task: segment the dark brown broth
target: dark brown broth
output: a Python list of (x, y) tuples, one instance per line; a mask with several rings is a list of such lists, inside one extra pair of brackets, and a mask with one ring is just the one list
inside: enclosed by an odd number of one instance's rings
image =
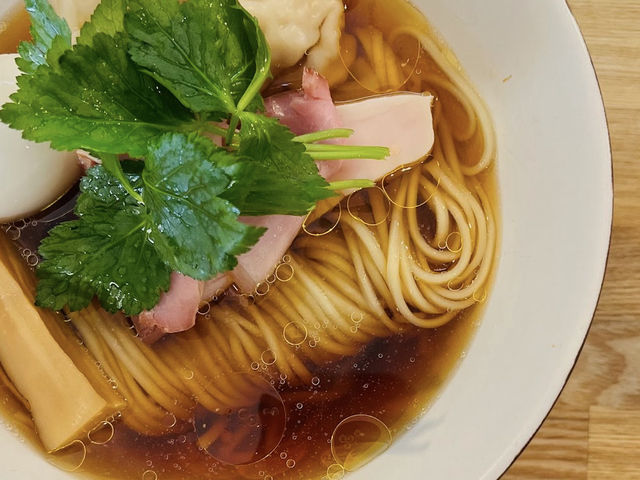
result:
[[(315, 370), (313, 384), (292, 387), (286, 380), (274, 383), (287, 409), (286, 427), (282, 441), (270, 456), (255, 464), (241, 467), (225, 465), (198, 449), (194, 432), (155, 438), (145, 437), (130, 430), (121, 423), (116, 423), (113, 439), (104, 445), (87, 444), (87, 456), (79, 472), (86, 477), (117, 479), (210, 479), (311, 479), (324, 477), (328, 468), (336, 468), (330, 442), (335, 429), (342, 420), (353, 415), (371, 415), (385, 424), (394, 440), (401, 434), (426, 410), (461, 358), (478, 321), (480, 305), (466, 311), (449, 324), (434, 330), (409, 331), (391, 338), (376, 340), (365, 347), (356, 355)], [(348, 29), (372, 23), (385, 32), (394, 25), (412, 23), (424, 30), (429, 28), (422, 17), (404, 0), (348, 0)], [(0, 379), (0, 406), (9, 422), (38, 445), (33, 429), (16, 426), (16, 412), (27, 413)], [(15, 51), (17, 40), (28, 38), (24, 12), (16, 16), (10, 26), (0, 37), (0, 52)], [(423, 54), (418, 58), (414, 75), (437, 70), (432, 61)], [(488, 173), (483, 180), (495, 197), (494, 175)], [(347, 432), (335, 438), (342, 449), (352, 440)], [(456, 108), (449, 108), (449, 122), (463, 121)], [(402, 53), (411, 52), (416, 45), (406, 43), (397, 47)], [(479, 155), (478, 145), (465, 152), (472, 159)], [(435, 91), (439, 102), (452, 102)]]
[(0, 21), (0, 54), (15, 53), (20, 42), (30, 39), (29, 28), (30, 23), (28, 14), (25, 9), (18, 8), (13, 11), (5, 18)]

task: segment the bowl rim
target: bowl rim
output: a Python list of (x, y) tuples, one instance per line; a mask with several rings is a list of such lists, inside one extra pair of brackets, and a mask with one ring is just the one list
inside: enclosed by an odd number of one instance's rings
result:
[(503, 454), (504, 461), (500, 464), (496, 464), (488, 474), (497, 479), (509, 470), (541, 429), (566, 387), (585, 347), (595, 319), (602, 294), (610, 257), (612, 242), (615, 195), (615, 172), (613, 162), (613, 153), (611, 141), (611, 132), (609, 126), (609, 120), (604, 98), (602, 87), (592, 55), (590, 51), (584, 34), (567, 0), (562, 0), (566, 12), (580, 39), (581, 47), (586, 55), (591, 66), (592, 74), (597, 86), (601, 113), (604, 120), (604, 131), (607, 140), (608, 152), (607, 158), (602, 160), (608, 162), (610, 173), (609, 191), (603, 193), (608, 197), (609, 204), (607, 221), (608, 227), (606, 251), (603, 258), (599, 289), (591, 315), (586, 327), (582, 341), (576, 353), (573, 361), (564, 374), (565, 378), (557, 394), (548, 401), (546, 406), (542, 406), (542, 415), (538, 425), (520, 447), (515, 446)]

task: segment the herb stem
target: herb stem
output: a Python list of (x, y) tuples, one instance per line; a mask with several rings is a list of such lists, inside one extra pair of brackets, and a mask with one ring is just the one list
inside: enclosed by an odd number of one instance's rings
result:
[(338, 138), (347, 138), (351, 136), (354, 132), (352, 129), (340, 128), (338, 129), (332, 129), (324, 130), (297, 136), (292, 140), (304, 144)]
[(353, 180), (337, 181), (329, 183), (328, 189), (334, 191), (349, 189), (357, 189), (374, 187), (376, 185), (373, 181), (366, 179), (355, 179)]
[(390, 154), (389, 149), (385, 147), (363, 146), (349, 146), (337, 145), (315, 144), (305, 144), (306, 149), (306, 153), (310, 155), (314, 160), (328, 160), (351, 159), (364, 159), (383, 160)]
[(135, 200), (141, 204), (145, 204), (142, 197), (133, 187), (124, 173), (121, 163), (117, 155), (109, 154), (101, 154), (100, 156), (103, 165), (105, 169), (118, 178), (125, 189)]
[(238, 125), (240, 120), (238, 115), (234, 114), (231, 118), (230, 122), (229, 123), (229, 127), (226, 132), (225, 141), (226, 145), (231, 145), (233, 141), (236, 131)]
[(225, 137), (227, 134), (229, 132), (225, 129), (219, 126), (209, 122), (205, 123), (203, 123), (200, 128), (201, 132), (205, 132), (220, 136), (221, 137)]

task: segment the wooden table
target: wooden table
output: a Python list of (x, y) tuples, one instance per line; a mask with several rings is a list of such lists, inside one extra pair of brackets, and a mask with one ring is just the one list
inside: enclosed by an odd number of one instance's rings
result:
[(608, 266), (601, 298), (589, 335), (576, 365), (561, 395), (541, 428), (504, 476), (502, 480), (537, 479), (613, 479), (617, 480), (640, 479), (640, 0), (567, 0), (587, 41), (600, 82), (608, 117), (612, 146), (615, 182), (615, 202), (612, 240)]

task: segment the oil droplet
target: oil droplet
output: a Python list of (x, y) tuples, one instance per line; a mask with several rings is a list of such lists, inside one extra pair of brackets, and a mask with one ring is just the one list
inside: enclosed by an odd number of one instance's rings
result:
[(276, 268), (275, 273), (275, 277), (281, 282), (285, 283), (289, 281), (293, 278), (295, 272), (293, 266), (288, 263), (282, 263)]
[(298, 346), (304, 343), (308, 337), (308, 331), (306, 327), (302, 324), (295, 322), (290, 322), (284, 327), (283, 332), (283, 337), (285, 341), (289, 344), (293, 346)]
[(19, 239), (21, 235), (21, 231), (16, 227), (12, 225), (11, 226), (10, 225), (6, 231), (7, 236), (10, 240), (15, 241)]
[(392, 438), (389, 428), (379, 419), (370, 415), (360, 414), (346, 418), (338, 424), (331, 437), (331, 451), (335, 462), (347, 471), (353, 471), (361, 467), (383, 452), (390, 446)]
[(463, 248), (461, 237), (462, 239), (460, 232), (456, 231), (453, 231), (446, 237), (445, 242), (445, 248), (453, 253), (460, 253)]
[(254, 291), (257, 296), (263, 296), (267, 295), (270, 290), (270, 284), (267, 282), (261, 282), (256, 286)]
[(312, 237), (319, 237), (327, 235), (334, 231), (338, 226), (342, 217), (342, 206), (340, 202), (337, 207), (338, 211), (336, 215), (335, 208), (332, 214), (328, 215), (324, 215), (318, 218), (316, 211), (319, 209), (318, 206), (312, 211), (308, 213), (303, 222), (302, 229), (305, 233)]
[(342, 465), (336, 464), (331, 464), (327, 469), (326, 476), (328, 480), (340, 480), (344, 478), (345, 474), (345, 469)]
[(75, 440), (65, 447), (57, 451), (53, 454), (49, 456), (48, 460), (57, 467), (68, 472), (73, 472), (79, 469), (83, 464), (86, 458), (87, 452), (86, 446), (81, 440)]
[(280, 458), (284, 460), (285, 459), (287, 458), (288, 454), (285, 452), (281, 452), (280, 457)]
[(320, 378), (316, 377), (313, 377), (311, 381), (312, 385), (317, 386), (320, 384)]
[[(384, 190), (380, 187), (376, 187), (360, 190), (351, 194), (347, 198), (346, 205), (349, 215), (355, 220), (365, 225), (372, 227), (380, 225), (386, 222), (391, 212), (391, 202), (386, 198)], [(378, 205), (383, 204), (387, 214), (382, 218), (376, 219), (371, 209), (372, 201), (372, 197), (378, 200)]]
[(109, 421), (104, 421), (95, 428), (89, 432), (87, 436), (89, 440), (92, 444), (99, 445), (103, 445), (108, 443), (113, 437), (115, 432), (114, 427)]
[(271, 365), (275, 364), (277, 358), (275, 353), (270, 349), (266, 349), (268, 350), (263, 351), (261, 355), (261, 359), (264, 364), (267, 365)]
[(157, 480), (158, 478), (158, 476), (156, 472), (152, 470), (147, 470), (143, 472), (142, 476), (142, 480)]
[(32, 253), (33, 254), (28, 255), (26, 259), (27, 264), (31, 267), (34, 267), (38, 265), (39, 261), (39, 260), (38, 256)]
[(198, 310), (198, 314), (202, 316), (205, 316), (210, 313), (211, 308), (211, 304), (210, 303), (206, 303), (206, 304), (200, 306)]
[(474, 300), (478, 303), (483, 303), (486, 301), (487, 297), (487, 290), (483, 289), (479, 291), (475, 290), (474, 291), (472, 295), (473, 300)]
[(170, 429), (174, 427), (177, 423), (177, 419), (175, 415), (171, 413), (167, 413), (167, 414), (162, 420), (162, 424), (168, 429)]
[(286, 461), (286, 466), (291, 469), (295, 467), (296, 463), (295, 460), (291, 459), (290, 459)]

